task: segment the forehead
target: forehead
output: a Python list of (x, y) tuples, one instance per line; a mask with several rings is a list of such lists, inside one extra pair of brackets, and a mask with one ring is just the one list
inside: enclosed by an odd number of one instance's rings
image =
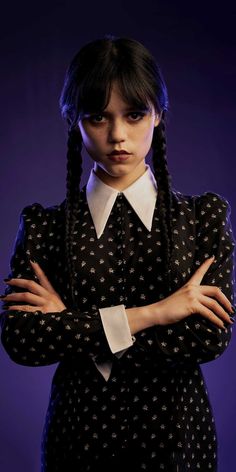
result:
[(113, 106), (119, 106), (123, 108), (131, 108), (131, 103), (128, 102), (123, 95), (121, 89), (117, 83), (115, 82), (116, 83), (112, 83), (110, 90), (109, 99), (106, 109), (107, 109)]
[[(109, 100), (105, 109), (105, 110), (116, 109), (118, 108), (127, 111), (135, 108), (131, 100), (130, 101), (130, 102), (125, 98), (123, 94), (120, 86), (118, 82), (117, 81), (113, 81), (111, 85), (109, 97)], [(153, 108), (151, 104), (149, 104), (149, 107), (143, 104), (143, 109), (151, 111), (152, 107)]]

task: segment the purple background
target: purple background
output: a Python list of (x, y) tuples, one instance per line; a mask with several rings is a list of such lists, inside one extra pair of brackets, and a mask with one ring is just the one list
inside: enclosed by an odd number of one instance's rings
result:
[[(236, 81), (235, 44), (236, 9), (226, 2), (217, 7), (215, 2), (162, 2), (146, 0), (138, 6), (135, 2), (120, 1), (116, 2), (86, 2), (83, 6), (79, 1), (27, 2), (13, 2), (1, 9), (1, 144), (1, 190), (0, 207), (2, 224), (0, 249), (1, 263), (0, 282), (4, 291), (2, 279), (8, 275), (10, 256), (19, 221), (19, 215), (24, 206), (36, 202), (49, 206), (61, 202), (65, 197), (67, 127), (60, 117), (58, 102), (66, 69), (73, 56), (82, 45), (107, 33), (123, 36), (129, 36), (141, 41), (151, 50), (160, 64), (168, 87), (170, 103), (167, 133), (169, 166), (173, 187), (184, 193), (199, 194), (207, 190), (219, 193), (229, 200), (232, 210), (231, 216), (233, 227), (236, 234), (235, 159), (235, 111), (236, 107), (235, 86)], [(0, 471), (5, 472), (39, 472), (39, 452), (41, 435), (52, 376), (56, 365), (45, 367), (25, 367), (13, 363), (0, 345), (0, 376), (1, 380), (0, 399)], [(201, 367), (204, 372), (216, 420), (219, 442), (219, 472), (236, 470), (234, 447), (236, 434), (236, 377), (234, 360), (236, 352), (234, 331), (230, 346), (220, 358)], [(84, 153), (84, 168), (82, 186), (86, 181), (93, 161)]]

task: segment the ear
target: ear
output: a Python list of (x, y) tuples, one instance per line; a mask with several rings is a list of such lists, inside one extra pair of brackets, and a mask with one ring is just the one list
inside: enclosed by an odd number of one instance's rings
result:
[(162, 110), (160, 113), (156, 113), (155, 117), (154, 126), (154, 127), (158, 126), (162, 118)]

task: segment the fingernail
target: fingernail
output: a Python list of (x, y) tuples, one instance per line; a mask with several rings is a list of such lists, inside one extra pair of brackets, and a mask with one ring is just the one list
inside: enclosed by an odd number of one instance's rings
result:
[(236, 308), (232, 305), (231, 304), (232, 313), (236, 313)]
[(6, 297), (6, 295), (0, 295), (0, 299), (2, 299)]
[(225, 328), (229, 326), (232, 326), (234, 324), (235, 320), (234, 318), (233, 320), (233, 318), (229, 316), (230, 320), (231, 321), (226, 321), (225, 319), (224, 324), (224, 326)]
[(37, 262), (33, 259), (31, 260), (30, 261), (30, 262), (35, 264)]
[(2, 307), (3, 310), (8, 310), (9, 308), (9, 304), (3, 304)]
[(12, 279), (8, 278), (6, 278), (2, 280), (4, 280), (4, 282), (8, 282)]

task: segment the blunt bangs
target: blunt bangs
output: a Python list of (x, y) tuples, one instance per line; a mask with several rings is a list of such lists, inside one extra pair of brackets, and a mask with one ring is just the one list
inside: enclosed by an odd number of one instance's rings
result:
[(160, 70), (149, 52), (138, 42), (134, 40), (126, 38), (119, 38), (117, 39), (100, 39), (86, 45), (80, 50), (74, 58), (68, 70), (60, 101), (62, 116), (67, 119), (72, 126), (76, 126), (85, 113), (92, 113), (102, 112), (107, 106), (109, 102), (112, 85), (116, 81), (124, 101), (131, 107), (141, 110), (150, 110), (152, 105), (158, 114), (162, 109), (167, 109), (168, 100), (165, 84), (162, 78)]

